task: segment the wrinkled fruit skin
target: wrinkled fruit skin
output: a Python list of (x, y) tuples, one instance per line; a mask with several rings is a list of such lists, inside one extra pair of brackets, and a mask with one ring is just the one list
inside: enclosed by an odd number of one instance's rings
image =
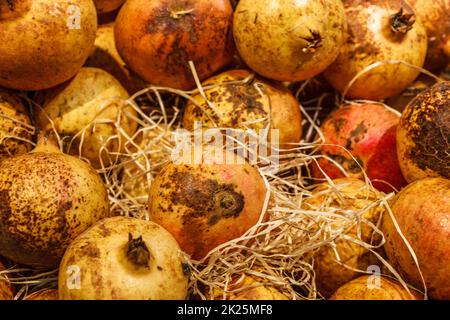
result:
[(418, 17), (424, 25), (426, 29), (428, 38), (428, 49), (425, 68), (434, 70), (446, 66), (450, 61), (450, 40), (450, 0), (435, 0), (431, 1), (427, 0), (406, 0), (414, 9)]
[[(339, 287), (361, 275), (361, 273), (345, 267), (338, 262), (335, 250), (338, 252), (341, 262), (351, 268), (365, 271), (371, 265), (378, 263), (377, 257), (364, 247), (343, 238), (339, 238), (334, 241), (335, 247), (329, 246), (322, 246), (314, 257), (314, 269), (316, 276), (316, 282), (317, 288), (321, 295), (327, 298), (336, 291)], [(351, 178), (346, 178), (342, 179), (337, 179), (333, 181), (342, 198), (338, 197), (336, 193), (325, 195), (320, 194), (329, 188), (329, 183), (323, 184), (314, 189), (312, 197), (305, 200), (303, 207), (306, 210), (316, 210), (326, 203), (328, 207), (342, 211), (346, 210), (359, 211), (369, 207), (371, 204), (382, 196), (379, 192), (368, 189), (363, 181)], [(361, 223), (361, 240), (367, 243), (375, 245), (380, 241), (369, 225), (365, 223)], [(384, 207), (375, 207), (361, 213), (361, 217), (376, 225), (384, 211)], [(358, 240), (358, 226), (355, 224), (345, 232), (345, 235)], [(337, 222), (330, 226), (334, 229), (342, 228), (341, 223)]]
[[(450, 221), (449, 217), (450, 199), (450, 180), (439, 178), (427, 178), (412, 183), (398, 194), (391, 205), (393, 214), (403, 234), (416, 254), (430, 297), (434, 299), (450, 299)], [(391, 218), (387, 214), (383, 220), (383, 229), (386, 239), (385, 250), (391, 264), (406, 277), (410, 283), (420, 289), (424, 288), (416, 266), (410, 253), (396, 229)]]
[(36, 266), (56, 267), (63, 255), (66, 248), (73, 239), (97, 221), (109, 215), (109, 204), (106, 190), (100, 177), (89, 165), (78, 159), (61, 153), (33, 152), (28, 154), (6, 159), (0, 163), (0, 254), (18, 263)]
[(21, 140), (22, 139), (32, 141), (32, 126), (28, 111), (19, 98), (14, 94), (0, 89), (0, 160), (4, 158), (27, 153), (32, 149), (32, 143)]
[(125, 1), (126, 0), (93, 0), (98, 14), (101, 14), (111, 12), (119, 8)]
[(342, 286), (331, 296), (330, 300), (420, 300), (420, 296), (410, 288), (410, 293), (398, 282), (385, 277), (380, 277), (380, 288), (375, 287), (376, 283), (373, 278), (373, 276), (362, 276)]
[[(426, 30), (419, 20), (415, 21), (411, 29), (405, 33), (392, 31), (391, 16), (399, 12), (402, 7), (405, 14), (413, 14), (413, 9), (402, 0), (344, 0), (349, 27), (347, 42), (341, 47), (339, 56), (324, 73), (327, 80), (339, 91), (343, 93), (353, 78), (359, 73), (375, 62), (389, 60), (400, 60), (418, 67), (422, 67), (424, 63), (427, 49), (427, 41)], [(370, 100), (378, 100), (398, 95), (412, 83), (418, 75), (419, 71), (404, 65), (394, 64), (383, 64), (360, 76), (352, 85), (346, 93), (346, 97)]]
[[(294, 148), (300, 141), (302, 132), (301, 123), (301, 115), (299, 104), (295, 98), (288, 90), (265, 80), (256, 79), (246, 83), (229, 83), (235, 81), (242, 81), (253, 74), (245, 70), (232, 70), (211, 78), (203, 83), (203, 87), (214, 86), (213, 88), (205, 90), (206, 98), (222, 113), (219, 117), (199, 93), (192, 97), (201, 107), (196, 106), (193, 102), (188, 102), (185, 111), (183, 120), (184, 128), (190, 131), (194, 131), (194, 122), (201, 122), (204, 128), (223, 127), (221, 128), (251, 129), (257, 132), (269, 126), (278, 130), (280, 147), (286, 149)], [(256, 121), (263, 119), (272, 119), (268, 121)]]
[[(13, 11), (8, 5), (8, 1), (0, 1), (0, 58), (0, 86), (23, 90), (40, 90), (49, 88), (62, 83), (74, 76), (82, 66), (93, 48), (97, 26), (97, 17), (95, 7), (91, 0), (75, 0), (71, 1), (59, 0), (22, 0), (13, 2)], [(77, 7), (80, 8), (80, 20), (79, 29), (73, 18), (77, 13), (73, 9)], [(74, 30), (69, 29), (73, 25)]]
[[(398, 190), (405, 186), (406, 182), (402, 175), (397, 157), (396, 129), (400, 118), (394, 113), (381, 105), (375, 104), (356, 104), (345, 106), (331, 113), (320, 127), (325, 137), (325, 145), (320, 147), (319, 153), (333, 159), (342, 166), (353, 178), (364, 179), (362, 168), (371, 180), (374, 186), (381, 191), (386, 192), (394, 191), (389, 184)], [(324, 158), (319, 158), (318, 163), (321, 169), (332, 179), (344, 177), (344, 175), (334, 163)], [(322, 178), (323, 174), (314, 163), (312, 167), (313, 177)], [(356, 161), (343, 149), (345, 148), (352, 154)]]
[[(247, 163), (243, 164), (220, 164), (209, 159), (198, 165), (178, 164), (172, 163), (165, 167), (155, 179), (152, 184), (149, 197), (149, 211), (152, 221), (156, 222), (172, 233), (180, 245), (181, 249), (197, 260), (202, 259), (211, 250), (221, 244), (240, 236), (257, 223), (261, 215), (266, 194), (266, 188), (259, 172)], [(212, 164), (205, 164), (210, 160)]]
[(59, 296), (58, 291), (57, 289), (44, 289), (37, 291), (27, 296), (24, 300), (59, 300)]
[(450, 141), (450, 81), (446, 81), (435, 85), (429, 89), (421, 93), (412, 100), (403, 112), (397, 132), (397, 149), (400, 166), (404, 176), (409, 183), (423, 178), (440, 176), (446, 178), (450, 178), (450, 155), (449, 151)]
[(233, 31), (237, 49), (247, 65), (258, 73), (268, 78), (281, 81), (298, 81), (308, 79), (320, 73), (329, 66), (338, 55), (338, 48), (344, 43), (346, 36), (346, 17), (341, 1), (331, 0), (315, 0), (299, 1), (277, 0), (241, 0), (235, 10), (233, 26)]
[(115, 24), (115, 36), (116, 44), (119, 54), (131, 69), (149, 83), (156, 85), (180, 89), (191, 89), (195, 87), (195, 81), (188, 62), (193, 61), (200, 80), (204, 80), (232, 61), (234, 49), (231, 32), (232, 24), (232, 9), (228, 0), (190, 0), (182, 1), (170, 0), (166, 1), (128, 0), (121, 9)]
[[(67, 250), (61, 263), (59, 275), (59, 292), (61, 300), (181, 300), (187, 297), (188, 275), (184, 264), (184, 260), (176, 241), (168, 232), (158, 225), (152, 222), (128, 217), (114, 217), (100, 221), (73, 241)], [(128, 256), (128, 249), (129, 233), (134, 238), (142, 237), (149, 254), (149, 260), (147, 265), (136, 265)], [(68, 271), (71, 266), (78, 266), (80, 271), (80, 289), (76, 290), (70, 287), (70, 275)]]
[(97, 29), (97, 33), (94, 50), (90, 55), (85, 64), (86, 67), (98, 68), (106, 71), (117, 79), (130, 95), (135, 93), (140, 90), (144, 89), (146, 86), (145, 82), (132, 72), (126, 65), (118, 53), (115, 45), (114, 32), (114, 26), (113, 22), (108, 24), (102, 25)]

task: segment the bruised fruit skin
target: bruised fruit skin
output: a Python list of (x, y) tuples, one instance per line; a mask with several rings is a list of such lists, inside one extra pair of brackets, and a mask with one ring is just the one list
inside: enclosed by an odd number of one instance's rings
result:
[[(67, 250), (61, 263), (59, 275), (59, 292), (61, 300), (181, 300), (187, 298), (188, 276), (182, 254), (176, 241), (169, 233), (160, 226), (153, 222), (127, 217), (114, 217), (100, 221), (74, 240)], [(72, 265), (80, 268), (80, 290), (75, 290), (69, 286), (71, 273), (67, 271)]]
[[(97, 26), (97, 17), (95, 7), (92, 0), (1, 0), (0, 5), (0, 56), (0, 86), (22, 90), (40, 90), (49, 88), (65, 82), (76, 74), (82, 66), (93, 48)], [(73, 25), (74, 30), (69, 29)]]
[(339, 288), (331, 297), (330, 300), (420, 300), (420, 296), (410, 288), (409, 292), (398, 282), (385, 277), (379, 277), (380, 287), (376, 287), (376, 282), (374, 279), (375, 276), (362, 276), (354, 280), (353, 280)]
[(406, 0), (414, 9), (418, 17), (424, 25), (426, 29), (428, 38), (428, 49), (425, 68), (434, 70), (446, 66), (446, 64), (450, 62), (450, 51), (445, 50), (450, 47), (450, 0)]
[(109, 204), (106, 189), (99, 175), (86, 163), (74, 157), (62, 153), (52, 142), (41, 136), (37, 147), (31, 152), (27, 154), (5, 159), (0, 164), (0, 253), (14, 262), (35, 266), (56, 267), (63, 255), (66, 248), (73, 239), (97, 221), (109, 215)]
[[(152, 221), (161, 225), (174, 235), (183, 251), (191, 255), (193, 259), (200, 260), (211, 250), (223, 243), (239, 237), (256, 224), (261, 216), (266, 194), (266, 187), (258, 171), (247, 163), (243, 164), (227, 164), (217, 161), (209, 153), (204, 155), (200, 164), (182, 164), (172, 163), (166, 166), (154, 180), (151, 187), (149, 197), (149, 211)], [(235, 154), (229, 154), (232, 158)]]
[(129, 94), (133, 94), (146, 87), (145, 82), (132, 72), (126, 65), (117, 51), (114, 38), (114, 23), (107, 23), (109, 24), (102, 25), (97, 29), (97, 33), (94, 50), (90, 55), (85, 64), (86, 67), (92, 67), (101, 69), (106, 71), (116, 78), (128, 92)]
[[(3, 300), (12, 300), (13, 298), (13, 292), (11, 287), (7, 281), (4, 277), (4, 275), (0, 275), (0, 301)], [(6, 270), (6, 269), (2, 263), (0, 261), (0, 272)]]
[[(191, 97), (202, 107), (196, 106), (193, 102), (189, 101), (186, 107), (183, 120), (184, 128), (190, 131), (194, 130), (194, 122), (201, 122), (203, 127), (242, 128), (251, 129), (258, 131), (263, 129), (270, 125), (270, 128), (279, 130), (279, 142), (281, 148), (292, 148), (300, 142), (302, 132), (301, 123), (301, 114), (298, 102), (292, 94), (285, 88), (257, 78), (245, 83), (231, 83), (250, 78), (253, 74), (245, 70), (232, 70), (213, 77), (203, 83), (202, 87), (215, 86), (205, 90), (206, 98), (222, 113), (219, 117), (201, 95), (197, 94)], [(261, 119), (268, 119), (265, 121), (257, 121)]]
[(57, 289), (44, 289), (37, 291), (27, 296), (24, 300), (59, 300), (59, 296), (58, 291)]
[(94, 0), (94, 3), (98, 14), (101, 14), (111, 12), (119, 8), (125, 1), (126, 0)]
[(398, 157), (401, 169), (405, 178), (409, 182), (428, 177), (435, 177), (440, 176), (446, 178), (450, 178), (450, 155), (449, 151), (450, 141), (450, 81), (437, 84), (420, 94), (408, 104), (402, 115), (397, 132), (397, 145)]
[[(376, 62), (387, 60), (400, 60), (418, 67), (422, 67), (425, 60), (427, 48), (427, 41), (426, 30), (419, 20), (415, 20), (413, 9), (403, 0), (344, 0), (349, 28), (348, 32), (349, 36), (346, 43), (342, 46), (338, 57), (324, 73), (327, 80), (339, 91), (343, 93), (351, 81), (357, 74)], [(419, 71), (404, 65), (394, 64), (383, 64), (359, 77), (346, 93), (346, 97), (373, 100), (378, 100), (398, 95), (411, 84), (418, 75)]]
[[(334, 241), (335, 247), (329, 246), (322, 246), (314, 257), (314, 269), (316, 276), (316, 283), (318, 291), (325, 297), (329, 297), (339, 287), (361, 275), (361, 273), (347, 268), (339, 263), (335, 251), (339, 254), (340, 261), (348, 267), (359, 270), (366, 271), (369, 266), (377, 263), (377, 258), (368, 250), (360, 245), (343, 238), (338, 238)], [(316, 210), (324, 205), (335, 210), (345, 211), (350, 210), (354, 212), (358, 212), (368, 207), (383, 195), (375, 190), (368, 189), (363, 181), (351, 178), (333, 180), (334, 185), (339, 194), (335, 193), (321, 194), (331, 186), (328, 183), (319, 185), (313, 192), (312, 197), (306, 199), (303, 206), (304, 210)], [(361, 213), (361, 217), (376, 225), (380, 219), (381, 215), (384, 211), (384, 207), (377, 206)], [(367, 243), (377, 244), (380, 239), (376, 239), (373, 228), (366, 223), (361, 223), (361, 240)], [(347, 229), (344, 234), (358, 240), (358, 226), (356, 223)], [(331, 228), (337, 230), (343, 227), (342, 219), (332, 224)]]
[(240, 0), (234, 14), (233, 30), (235, 42), (240, 55), (248, 66), (258, 73), (268, 78), (281, 81), (297, 81), (309, 79), (320, 73), (329, 66), (338, 55), (338, 48), (344, 43), (346, 36), (346, 19), (344, 9), (340, 0), (313, 0), (299, 1), (277, 0)]
[(232, 9), (228, 0), (158, 0), (154, 1), (140, 0), (128, 0), (121, 9), (115, 24), (115, 33), (116, 45), (119, 53), (128, 66), (145, 80), (151, 84), (179, 89), (191, 89), (195, 87), (195, 81), (188, 62), (193, 61), (200, 80), (204, 80), (232, 61), (234, 50), (231, 31), (232, 23)]
[[(325, 145), (320, 147), (319, 153), (329, 157), (341, 165), (350, 176), (359, 179), (364, 179), (363, 170), (365, 171), (375, 187), (384, 192), (390, 192), (394, 190), (388, 184), (399, 190), (406, 185), (399, 166), (396, 149), (396, 130), (399, 120), (397, 115), (380, 104), (354, 104), (345, 106), (331, 113), (321, 126), (325, 139)], [(344, 177), (340, 169), (330, 160), (323, 158), (318, 158), (318, 163), (321, 169), (332, 179)], [(315, 164), (312, 167), (313, 176), (317, 178), (323, 178), (323, 174)], [(345, 149), (349, 151), (350, 155)]]
[(33, 130), (27, 108), (22, 103), (19, 97), (7, 91), (5, 91), (0, 88), (0, 159), (22, 154), (29, 152), (33, 147), (31, 143)]
[(129, 97), (128, 93), (115, 78), (105, 71), (97, 68), (89, 68), (85, 67), (69, 82), (61, 86), (45, 91), (42, 95), (42, 104), (43, 108), (39, 108), (36, 119), (39, 127), (44, 130), (49, 131), (54, 128), (65, 142), (65, 150), (72, 155), (79, 156), (88, 161), (95, 168), (109, 165), (117, 160), (117, 156), (110, 154), (123, 151), (125, 140), (119, 129), (115, 124), (119, 123), (120, 128), (129, 136), (133, 136), (137, 127), (137, 123), (132, 117), (136, 117), (136, 112), (130, 105), (124, 105), (124, 101)]
[[(450, 215), (449, 211), (450, 205), (450, 180), (441, 178), (426, 178), (412, 183), (398, 194), (391, 204), (391, 209), (400, 229), (415, 253), (428, 290), (429, 296), (433, 299), (450, 299)], [(411, 284), (418, 288), (424, 288), (416, 265), (406, 245), (396, 229), (391, 217), (386, 215), (383, 220), (383, 225), (382, 229), (386, 238), (385, 248), (389, 261), (395, 269), (401, 272)]]

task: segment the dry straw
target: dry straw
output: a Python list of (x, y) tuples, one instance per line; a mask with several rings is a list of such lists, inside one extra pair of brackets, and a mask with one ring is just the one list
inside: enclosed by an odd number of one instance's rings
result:
[[(223, 244), (213, 250), (201, 262), (185, 257), (191, 271), (190, 294), (203, 299), (225, 299), (249, 287), (239, 287), (246, 275), (260, 280), (250, 286), (264, 285), (273, 287), (291, 299), (321, 299), (316, 289), (314, 267), (315, 254), (323, 246), (333, 246), (337, 240), (349, 241), (370, 251), (378, 258), (380, 267), (385, 265), (386, 276), (395, 277), (407, 288), (407, 284), (403, 281), (398, 273), (377, 251), (384, 243), (384, 237), (378, 226), (363, 218), (365, 212), (376, 207), (384, 207), (386, 212), (393, 218), (388, 202), (394, 195), (375, 192), (367, 176), (360, 194), (367, 194), (367, 207), (352, 210), (347, 207), (341, 208), (331, 205), (327, 199), (337, 198), (348, 202), (348, 195), (343, 195), (327, 175), (322, 182), (328, 186), (318, 194), (312, 192), (318, 182), (311, 177), (309, 168), (312, 163), (318, 164), (318, 158), (327, 156), (318, 154), (318, 148), (325, 143), (318, 119), (326, 94), (308, 101), (304, 101), (298, 106), (302, 112), (304, 133), (301, 141), (280, 153), (278, 171), (264, 170), (263, 164), (258, 168), (266, 186), (266, 198), (258, 223), (239, 238)], [(103, 160), (105, 152), (113, 161), (97, 170), (102, 176), (108, 189), (112, 214), (130, 216), (149, 220), (147, 201), (147, 194), (153, 179), (163, 167), (171, 161), (171, 154), (175, 147), (171, 132), (181, 127), (181, 111), (186, 102), (190, 101), (205, 112), (192, 96), (199, 93), (206, 99), (205, 91), (215, 86), (202, 87), (192, 64), (190, 63), (198, 88), (192, 91), (185, 91), (153, 86), (143, 89), (124, 101), (106, 101), (104, 107), (112, 103), (120, 106), (116, 119), (98, 119), (81, 131), (75, 139), (80, 139), (81, 146), (86, 130), (94, 130), (97, 124), (106, 122), (114, 127), (116, 134), (108, 139), (120, 141), (120, 150), (108, 150), (110, 144), (106, 140), (102, 148)], [(19, 295), (23, 296), (44, 286), (54, 286), (56, 271), (42, 271), (24, 276), (22, 272), (29, 271), (14, 268), (1, 274), (9, 273), (11, 282), (25, 285)], [(346, 231), (356, 226), (357, 230), (361, 230), (363, 225), (371, 229), (382, 240), (363, 242), (360, 231), (353, 237), (347, 235)], [(130, 137), (121, 127), (121, 117), (129, 117), (139, 125), (136, 133)], [(305, 201), (319, 196), (326, 200), (313, 205), (305, 206)], [(295, 92), (298, 98), (311, 81), (307, 81)], [(236, 84), (252, 83), (253, 76), (241, 81), (232, 81)], [(214, 112), (221, 114), (210, 100), (207, 106)], [(326, 157), (346, 174), (344, 169), (333, 159)], [(271, 122), (270, 117), (260, 120), (267, 124), (266, 130)], [(408, 247), (418, 266), (417, 259), (409, 243)], [(339, 252), (335, 249), (335, 260), (340, 262)], [(262, 96), (265, 92), (259, 87), (255, 87)], [(263, 219), (267, 211), (269, 220)], [(135, 113), (126, 112), (130, 107)], [(367, 270), (356, 270), (364, 274)], [(336, 96), (336, 106), (340, 99)], [(262, 164), (267, 159), (259, 159)]]

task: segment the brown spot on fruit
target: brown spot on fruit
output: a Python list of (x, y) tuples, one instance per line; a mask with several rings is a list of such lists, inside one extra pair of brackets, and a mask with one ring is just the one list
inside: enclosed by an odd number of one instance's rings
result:
[(29, 112), (18, 96), (9, 91), (0, 88), (0, 160), (9, 157), (26, 153), (32, 149), (32, 128)]
[[(176, 240), (165, 229), (153, 222), (135, 218), (118, 216), (104, 219), (90, 228), (73, 241), (67, 250), (60, 264), (58, 283), (61, 300), (154, 300), (181, 300), (186, 298), (188, 286), (188, 279), (184, 274), (181, 266), (184, 261)], [(77, 266), (80, 272), (79, 283), (82, 290), (74, 290), (68, 285), (73, 274), (66, 272), (70, 266)], [(94, 261), (85, 249), (87, 244), (93, 244), (99, 251), (100, 259)], [(139, 266), (143, 264), (151, 251), (150, 268)], [(103, 236), (102, 225), (111, 232), (108, 236)], [(130, 242), (128, 237), (130, 232), (132, 234)], [(138, 262), (138, 266), (133, 262)]]
[(399, 149), (400, 162), (405, 176), (410, 182), (428, 176), (434, 176), (439, 175), (446, 178), (450, 178), (450, 155), (448, 151), (450, 144), (450, 82), (442, 82), (419, 94), (411, 101), (403, 113), (398, 132), (398, 138), (401, 140), (399, 144)]
[[(325, 144), (319, 148), (319, 152), (335, 161), (331, 161), (324, 157), (318, 158), (318, 165), (332, 180), (344, 176), (337, 163), (352, 177), (364, 180), (363, 169), (372, 181), (375, 187), (382, 191), (391, 192), (393, 186), (397, 189), (401, 189), (406, 183), (401, 174), (397, 158), (395, 129), (399, 121), (399, 116), (383, 106), (378, 104), (361, 103), (343, 106), (330, 114), (320, 127), (325, 138)], [(319, 178), (323, 177), (322, 173), (314, 163), (312, 167), (314, 177)]]
[(5, 159), (0, 162), (0, 232), (2, 240), (0, 244), (0, 251), (3, 255), (16, 262), (31, 265), (52, 267), (57, 266), (64, 252), (71, 241), (98, 220), (109, 215), (109, 207), (106, 190), (101, 179), (89, 165), (78, 159), (62, 153), (54, 146), (46, 145), (41, 138), (36, 149), (27, 154)]
[(266, 194), (265, 185), (257, 170), (247, 163), (242, 165), (234, 164), (208, 164), (202, 163), (198, 165), (183, 165), (169, 164), (155, 179), (151, 186), (149, 200), (149, 211), (151, 219), (165, 228), (176, 238), (182, 249), (194, 259), (201, 259), (211, 250), (221, 244), (240, 236), (257, 223), (261, 215)]
[(244, 199), (242, 193), (235, 191), (236, 186), (231, 184), (221, 184), (212, 179), (204, 179), (187, 172), (176, 172), (169, 177), (173, 181), (179, 181), (180, 187), (170, 194), (171, 202), (176, 205), (180, 204), (190, 208), (191, 215), (185, 217), (185, 221), (194, 218), (198, 218), (204, 216), (211, 216), (212, 219), (220, 219), (220, 217), (230, 218), (239, 216), (244, 206)]
[(106, 237), (111, 235), (111, 231), (103, 224), (101, 224), (100, 223), (99, 228), (102, 234), (102, 236)]
[[(267, 127), (278, 130), (280, 149), (290, 149), (300, 141), (302, 132), (301, 121), (301, 114), (298, 102), (290, 92), (281, 86), (258, 77), (246, 70), (231, 70), (213, 77), (202, 83), (205, 88), (206, 101), (202, 95), (198, 94), (192, 96), (199, 106), (192, 102), (188, 102), (183, 117), (184, 129), (193, 130), (195, 122), (201, 122), (204, 128), (218, 127), (253, 130), (257, 134)], [(290, 120), (290, 124), (286, 126), (286, 119)], [(209, 102), (214, 104), (214, 109), (210, 106)]]
[(353, 174), (362, 172), (364, 164), (360, 158), (359, 157), (355, 157), (355, 160), (351, 159), (353, 160), (348, 161), (348, 166), (347, 166), (350, 172), (353, 173)]
[(343, 127), (347, 122), (348, 121), (344, 118), (339, 118), (335, 120), (333, 120), (333, 123), (336, 133), (339, 134)]
[(400, 60), (421, 68), (425, 60), (427, 49), (426, 30), (420, 20), (414, 21), (414, 12), (407, 2), (402, 0), (373, 0), (367, 1), (347, 0), (343, 2), (345, 6), (349, 31), (347, 41), (340, 48), (339, 55), (323, 74), (333, 87), (350, 98), (368, 100), (379, 100), (398, 95), (412, 83), (419, 74), (419, 70), (396, 64), (382, 64), (377, 66), (373, 65), (377, 62), (387, 60)]
[(0, 208), (1, 216), (3, 219), (7, 219), (11, 213), (11, 209), (9, 203), (9, 192), (6, 190), (0, 190)]
[(88, 243), (83, 246), (81, 246), (82, 253), (87, 256), (95, 259), (100, 257), (100, 252), (99, 248), (97, 248), (95, 244), (91, 243)]
[(125, 3), (120, 12), (115, 25), (115, 37), (118, 51), (128, 66), (145, 80), (153, 84), (167, 86), (180, 89), (190, 89), (195, 87), (195, 82), (187, 62), (192, 61), (195, 65), (199, 78), (203, 80), (231, 62), (234, 49), (231, 31), (232, 23), (232, 8), (227, 0), (212, 1), (202, 0), (188, 0), (184, 1), (172, 0), (161, 0), (149, 2), (145, 0), (130, 0)]
[[(1, 0), (0, 5), (0, 42), (6, 44), (0, 47), (0, 68), (1, 72), (0, 79), (0, 86), (21, 90), (41, 90), (56, 86), (72, 78), (79, 70), (84, 63), (91, 51), (94, 43), (97, 26), (97, 16), (93, 1), (76, 0), (66, 1), (30, 0)], [(66, 10), (70, 8), (69, 4), (79, 8), (79, 17), (82, 22), (82, 27), (75, 32), (70, 32), (67, 25), (72, 18)], [(42, 39), (49, 39), (43, 42)]]
[[(350, 132), (350, 139), (351, 143), (356, 143), (360, 142), (364, 137), (368, 130), (365, 124), (364, 125), (364, 121), (363, 121), (359, 123), (355, 129)], [(351, 150), (351, 144), (348, 146)]]

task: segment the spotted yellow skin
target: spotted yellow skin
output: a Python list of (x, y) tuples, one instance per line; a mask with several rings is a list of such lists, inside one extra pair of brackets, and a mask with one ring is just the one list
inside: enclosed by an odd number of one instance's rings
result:
[[(181, 300), (187, 297), (188, 276), (178, 244), (170, 234), (160, 226), (153, 222), (127, 217), (113, 217), (101, 221), (88, 230), (71, 243), (65, 254), (60, 266), (59, 279), (59, 293), (62, 300), (155, 300)], [(135, 238), (142, 236), (150, 255), (148, 266), (135, 265), (127, 256), (129, 233)], [(68, 270), (69, 266), (77, 266), (80, 271), (80, 289), (71, 289)]]
[[(418, 19), (406, 33), (392, 31), (391, 16), (403, 9), (404, 14), (413, 14), (412, 8), (403, 0), (344, 0), (348, 23), (348, 38), (345, 44), (341, 47), (339, 55), (326, 71), (324, 75), (331, 85), (342, 93), (346, 90), (350, 82), (357, 75), (371, 65), (379, 61), (392, 60), (399, 60), (420, 67), (424, 65), (427, 49), (427, 38), (425, 28)], [(419, 70), (399, 64), (383, 64), (359, 77), (346, 92), (346, 97), (371, 100), (378, 100), (398, 95), (412, 83), (419, 74)]]
[[(380, 277), (380, 288), (371, 287), (375, 282), (368, 276), (362, 276), (353, 280), (339, 288), (330, 298), (332, 300), (420, 300), (420, 296), (410, 288), (410, 293), (398, 282), (385, 277)], [(368, 285), (370, 282), (370, 288)]]
[(73, 239), (97, 221), (109, 215), (109, 204), (106, 189), (100, 177), (88, 164), (76, 158), (62, 153), (55, 147), (49, 145), (45, 146), (41, 145), (30, 153), (3, 160), (0, 165), (0, 252), (6, 257), (18, 263), (36, 266), (56, 267), (61, 259), (66, 248)]
[(344, 43), (346, 36), (346, 22), (345, 13), (341, 1), (329, 0), (310, 0), (300, 1), (278, 0), (240, 0), (234, 13), (233, 31), (237, 49), (247, 65), (256, 72), (268, 78), (281, 81), (298, 81), (308, 79), (322, 72), (337, 56), (339, 47)]
[[(92, 0), (12, 0), (8, 1), (0, 1), (0, 49), (0, 86), (21, 90), (41, 90), (56, 86), (72, 78), (80, 69), (93, 48), (97, 26), (97, 19), (95, 7)], [(77, 13), (81, 24), (77, 25)], [(12, 8), (8, 3), (12, 4)]]
[(209, 79), (203, 83), (204, 88), (213, 87), (205, 90), (206, 99), (222, 114), (218, 115), (211, 107), (200, 93), (193, 96), (194, 101), (201, 106), (197, 107), (191, 100), (186, 107), (183, 120), (184, 128), (193, 131), (195, 121), (202, 123), (203, 127), (214, 127), (244, 129), (251, 129), (257, 132), (267, 127), (278, 130), (280, 147), (285, 149), (294, 148), (300, 141), (302, 133), (301, 123), (302, 119), (299, 104), (293, 95), (286, 89), (262, 79), (255, 79), (246, 83), (242, 83), (246, 79), (251, 78), (254, 74), (245, 70), (231, 70), (223, 73)]
[[(13, 294), (12, 289), (8, 282), (3, 277), (5, 276), (1, 275), (0, 278), (0, 300), (12, 300), (13, 298)], [(4, 265), (0, 262), (0, 272), (5, 270), (6, 269)]]
[[(123, 107), (123, 103), (129, 96), (127, 92), (115, 78), (105, 71), (97, 68), (83, 68), (68, 84), (46, 91), (41, 98), (43, 102), (43, 109), (38, 111), (37, 120), (38, 126), (45, 130), (52, 130), (53, 126), (67, 145), (65, 149), (72, 155), (80, 156), (95, 168), (109, 165), (117, 160), (116, 155), (108, 156), (105, 148), (111, 152), (118, 152), (123, 150), (125, 142), (124, 137), (119, 132), (114, 123), (118, 123), (121, 129), (131, 137), (136, 130), (137, 124), (132, 118), (137, 113), (129, 106)], [(71, 144), (73, 136), (77, 136)], [(114, 135), (114, 139), (108, 140)]]
[(450, 155), (449, 151), (450, 139), (450, 81), (446, 81), (435, 85), (429, 89), (419, 94), (411, 101), (403, 112), (397, 132), (397, 151), (401, 170), (406, 180), (411, 182), (428, 177), (437, 177), (450, 178)]
[[(323, 204), (330, 208), (358, 211), (368, 206), (382, 195), (378, 191), (367, 189), (363, 181), (353, 178), (345, 178), (333, 180), (336, 186), (344, 200), (340, 200), (336, 194), (330, 195), (318, 195), (306, 200), (304, 206), (306, 210), (319, 207)], [(349, 281), (358, 277), (361, 273), (349, 269), (339, 264), (335, 252), (331, 246), (322, 246), (315, 256), (314, 261), (314, 268), (316, 275), (316, 283), (318, 290), (324, 297), (328, 297), (338, 288)], [(335, 248), (339, 255), (341, 262), (352, 268), (366, 271), (370, 265), (376, 264), (377, 260), (375, 256), (362, 246), (344, 239), (338, 239), (335, 242), (336, 246)], [(384, 209), (383, 207), (375, 207), (362, 213), (361, 217), (371, 222), (376, 226)], [(369, 243), (373, 235), (373, 229), (365, 223), (361, 223), (361, 238), (364, 242)], [(358, 239), (357, 233), (359, 228), (355, 224), (345, 231), (345, 235)], [(322, 192), (328, 188), (328, 184), (324, 184), (317, 187), (314, 191), (315, 194)], [(342, 227), (341, 222), (336, 222), (332, 226), (334, 230)], [(375, 237), (374, 244), (380, 242)]]
[(59, 300), (59, 296), (58, 291), (57, 289), (44, 289), (37, 291), (27, 296), (24, 300)]
[[(33, 129), (27, 109), (16, 95), (10, 92), (6, 91), (0, 89), (0, 160), (4, 158), (26, 153), (32, 149), (32, 135)], [(24, 141), (18, 139), (24, 139), (30, 142)]]

